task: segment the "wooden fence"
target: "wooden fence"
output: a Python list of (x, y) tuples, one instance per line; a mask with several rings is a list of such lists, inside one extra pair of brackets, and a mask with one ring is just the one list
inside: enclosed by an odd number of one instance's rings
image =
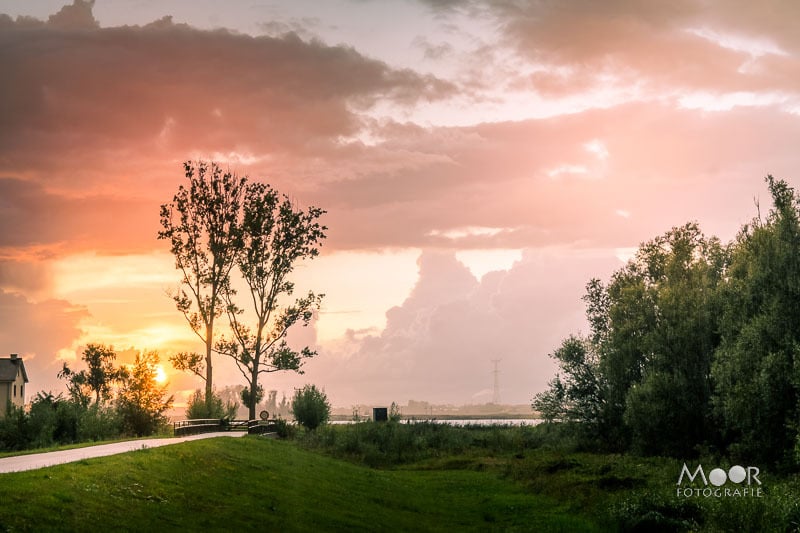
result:
[(184, 436), (210, 432), (229, 431), (245, 431), (249, 434), (260, 434), (273, 433), (277, 431), (277, 420), (240, 420), (218, 419), (192, 419), (173, 422), (173, 431), (175, 436)]

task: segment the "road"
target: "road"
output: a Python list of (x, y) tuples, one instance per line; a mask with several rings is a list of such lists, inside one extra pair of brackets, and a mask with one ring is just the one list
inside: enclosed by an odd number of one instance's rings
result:
[(145, 439), (98, 445), (74, 449), (42, 453), (0, 458), (0, 473), (18, 472), (78, 461), (85, 459), (113, 455), (138, 450), (144, 448), (152, 448), (200, 439), (220, 437), (241, 437), (247, 432), (215, 432), (182, 437), (155, 439)]

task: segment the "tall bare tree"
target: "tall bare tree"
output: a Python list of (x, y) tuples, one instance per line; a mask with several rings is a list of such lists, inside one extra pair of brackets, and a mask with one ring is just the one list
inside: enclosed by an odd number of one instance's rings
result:
[(160, 215), (161, 229), (157, 238), (169, 240), (176, 267), (182, 274), (181, 287), (172, 295), (178, 309), (184, 316), (195, 333), (205, 343), (205, 354), (183, 352), (169, 358), (175, 368), (191, 372), (205, 380), (205, 397), (207, 404), (213, 395), (213, 380), (212, 359), (215, 321), (223, 312), (222, 296), (229, 286), (231, 270), (234, 266), (240, 239), (240, 215), (246, 180), (224, 171), (215, 163), (185, 162), (184, 167), (187, 186), (181, 185), (170, 203), (161, 205)]
[(262, 391), (258, 381), (260, 374), (285, 370), (302, 372), (301, 367), (305, 359), (317, 354), (307, 346), (298, 351), (291, 349), (285, 339), (290, 327), (298, 323), (307, 325), (320, 305), (323, 295), (310, 293), (281, 308), (279, 298), (293, 296), (294, 285), (288, 278), (299, 260), (316, 258), (327, 228), (317, 221), (326, 212), (314, 206), (304, 210), (294, 205), (288, 197), (261, 183), (249, 183), (244, 200), (240, 239), (235, 261), (247, 289), (240, 299), (247, 302), (247, 312), (237, 301), (237, 293), (229, 285), (222, 294), (231, 326), (231, 338), (222, 340), (216, 344), (217, 351), (233, 358), (248, 384), (242, 396), (248, 407), (250, 420), (255, 418), (256, 406)]

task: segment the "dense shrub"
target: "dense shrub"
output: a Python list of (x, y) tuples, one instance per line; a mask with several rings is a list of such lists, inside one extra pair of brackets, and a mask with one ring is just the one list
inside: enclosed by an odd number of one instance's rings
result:
[(185, 415), (187, 419), (235, 419), (238, 408), (238, 404), (231, 402), (223, 402), (222, 398), (214, 392), (207, 403), (203, 392), (197, 389), (190, 398)]
[(0, 449), (7, 450), (18, 450), (45, 447), (61, 444), (70, 444), (83, 440), (80, 430), (81, 421), (87, 418), (87, 408), (77, 402), (65, 399), (61, 395), (55, 396), (51, 393), (40, 392), (32, 401), (28, 412), (13, 406), (9, 410), (5, 418), (0, 421)]
[(125, 434), (139, 436), (154, 434), (166, 426), (168, 420), (164, 413), (172, 406), (173, 396), (166, 398), (166, 386), (157, 384), (155, 379), (156, 369), (159, 359), (157, 353), (153, 352), (136, 353), (134, 363), (124, 384), (117, 394), (116, 407), (120, 417), (122, 429)]
[(451, 425), (425, 421), (404, 423), (367, 421), (358, 423), (330, 426), (302, 436), (302, 443), (308, 447), (318, 449), (335, 456), (363, 463), (373, 467), (387, 466), (468, 453), (472, 450), (488, 451), (492, 454), (518, 454), (528, 449), (550, 444), (550, 431), (542, 427), (478, 426), (455, 427)]
[(112, 439), (120, 436), (121, 432), (121, 420), (117, 410), (107, 407), (95, 405), (91, 405), (82, 412), (78, 422), (78, 440), (82, 442), (87, 441), (98, 441)]
[(612, 507), (611, 512), (614, 521), (623, 532), (644, 532), (661, 531), (665, 532), (697, 530), (703, 521), (703, 514), (701, 509), (695, 501), (665, 498), (659, 495), (648, 493), (633, 496)]
[[(51, 394), (47, 394), (39, 393), (36, 398), (32, 401), (30, 409), (27, 415), (27, 423), (21, 424), (20, 431), (25, 441), (24, 448), (29, 448), (44, 447), (53, 445), (55, 440), (57, 409), (60, 399), (55, 397)], [(65, 429), (66, 423), (62, 423), (62, 433), (66, 433)], [(18, 413), (16, 418), (18, 423), (22, 422)]]
[(282, 418), (277, 418), (275, 422), (277, 436), (282, 439), (293, 438), (296, 434), (296, 427), (290, 424), (289, 422)]
[(31, 443), (31, 431), (28, 417), (24, 410), (13, 405), (9, 405), (4, 418), (0, 419), (0, 450), (13, 451), (29, 448)]
[(324, 392), (317, 389), (315, 385), (307, 385), (301, 389), (296, 391), (292, 403), (292, 410), (295, 418), (298, 422), (309, 430), (313, 430), (327, 422), (330, 415), (330, 405)]
[[(10, 405), (5, 417), (0, 418), (0, 450), (19, 450), (117, 438), (123, 435), (149, 435), (160, 430), (167, 422), (164, 412), (171, 406), (172, 398), (166, 398), (166, 387), (157, 383), (155, 377), (159, 359), (155, 352), (137, 353), (133, 367), (115, 369), (108, 360), (114, 358), (113, 349), (91, 345), (84, 354), (89, 370), (74, 371), (65, 365), (59, 377), (67, 379), (70, 395), (68, 399), (50, 392), (40, 392), (33, 398), (27, 411)], [(120, 383), (113, 403), (111, 383)], [(97, 364), (103, 366), (102, 371), (96, 369)]]

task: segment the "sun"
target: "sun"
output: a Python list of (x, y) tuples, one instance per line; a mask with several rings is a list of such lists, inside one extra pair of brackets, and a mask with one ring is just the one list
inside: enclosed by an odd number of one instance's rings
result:
[(157, 365), (155, 369), (155, 374), (154, 379), (157, 383), (162, 384), (166, 382), (167, 378), (166, 374), (162, 365)]

